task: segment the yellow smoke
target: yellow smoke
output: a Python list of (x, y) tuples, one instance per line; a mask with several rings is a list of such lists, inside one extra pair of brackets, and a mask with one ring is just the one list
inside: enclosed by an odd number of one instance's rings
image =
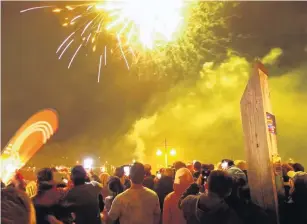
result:
[[(158, 106), (151, 117), (142, 118), (135, 123), (127, 135), (130, 143), (134, 145), (136, 158), (155, 164), (161, 162), (155, 155), (156, 149), (163, 147), (163, 140), (167, 139), (167, 147), (178, 149), (177, 157), (171, 160), (190, 160), (197, 159), (207, 162), (215, 163), (223, 158), (244, 159), (243, 136), (240, 117), (240, 101), (250, 73), (252, 64), (244, 58), (230, 54), (229, 58), (222, 63), (217, 65), (213, 62), (208, 62), (204, 64), (197, 81), (193, 85), (183, 82), (173, 88), (165, 95), (157, 97), (156, 102), (168, 102), (162, 106)], [(288, 74), (276, 74), (269, 82), (272, 98), (273, 111), (276, 115), (279, 146), (279, 151), (283, 157), (302, 158), (298, 153), (306, 142), (303, 130), (307, 123), (307, 119), (304, 115), (307, 111), (307, 105), (301, 102), (307, 102), (307, 95), (298, 90), (303, 69), (299, 68)], [(275, 48), (263, 57), (263, 63), (270, 65), (274, 65), (282, 54), (282, 49)], [(301, 112), (301, 116), (297, 117), (298, 107)]]

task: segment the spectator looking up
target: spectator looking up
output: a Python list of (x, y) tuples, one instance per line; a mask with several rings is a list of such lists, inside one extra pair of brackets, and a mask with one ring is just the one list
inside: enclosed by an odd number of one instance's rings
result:
[(176, 161), (175, 163), (174, 161), (173, 167), (175, 170), (176, 171), (180, 169), (181, 168), (186, 168), (186, 164), (184, 162), (180, 161)]
[(143, 182), (143, 186), (148, 188), (152, 190), (154, 189), (154, 181), (155, 175), (154, 177), (151, 173), (151, 166), (148, 164), (146, 164), (144, 165), (145, 169), (145, 177)]
[(194, 171), (194, 175), (193, 173), (194, 180), (197, 180), (199, 177), (201, 173), (201, 168), (202, 164), (198, 161), (195, 161), (193, 165)]
[(287, 175), (290, 177), (290, 187), (291, 185), (290, 193), (290, 197), (289, 201), (286, 203), (285, 210), (282, 212), (285, 213), (285, 218), (284, 223), (287, 224), (295, 223), (296, 224), (306, 224), (307, 222), (307, 199), (306, 201), (307, 195), (307, 173), (299, 171), (300, 172), (289, 171)]
[(71, 174), (71, 178), (73, 182), (74, 186), (67, 194), (64, 200), (65, 205), (69, 207), (76, 217), (75, 222), (77, 224), (91, 223), (92, 224), (101, 224), (100, 212), (102, 212), (104, 207), (103, 199), (101, 194), (102, 188), (100, 184), (96, 182), (87, 183), (88, 179), (87, 173), (85, 169), (80, 165), (78, 165), (72, 168)]
[(159, 198), (161, 212), (163, 209), (164, 200), (167, 195), (173, 191), (173, 170), (170, 168), (166, 168), (163, 172), (161, 177), (156, 184), (155, 188), (155, 192), (156, 192)]
[(292, 166), (295, 172), (300, 172), (298, 171), (304, 172), (304, 166), (299, 163), (294, 163)]
[(176, 173), (173, 187), (174, 191), (167, 195), (164, 201), (163, 212), (163, 224), (186, 224), (186, 220), (184, 219), (182, 211), (179, 209), (178, 204), (180, 198), (184, 191), (194, 182), (193, 177), (190, 171), (186, 168), (180, 168)]
[(181, 206), (184, 216), (187, 221), (187, 224), (205, 223), (208, 224), (240, 224), (241, 221), (236, 214), (227, 204), (224, 199), (230, 195), (232, 187), (232, 178), (224, 171), (212, 171), (209, 176), (208, 181), (208, 194), (194, 195), (190, 195), (185, 198), (181, 201)]
[(37, 174), (37, 184), (38, 188), (37, 193), (32, 199), (35, 207), (36, 213), (36, 219), (38, 224), (47, 224), (49, 223), (48, 219), (48, 215), (53, 215), (55, 220), (69, 220), (69, 213), (67, 210), (60, 206), (61, 201), (64, 196), (64, 190), (56, 187), (56, 183), (53, 178), (54, 178), (52, 169), (48, 168), (42, 168)]
[[(108, 186), (113, 195), (106, 197), (105, 202), (105, 211), (108, 212), (110, 211), (112, 204), (117, 195), (118, 195), (124, 191), (124, 189), (121, 183), (119, 178), (117, 177), (111, 177), (108, 182)], [(119, 224), (119, 220), (114, 221), (110, 220), (107, 220), (107, 224)], [(106, 214), (107, 216), (107, 213)]]
[(131, 188), (116, 196), (113, 202), (110, 210), (108, 214), (109, 219), (115, 221), (119, 218), (120, 224), (158, 224), (160, 219), (160, 210), (159, 201), (158, 197), (155, 192), (147, 188), (143, 187), (142, 183), (144, 179), (145, 173), (144, 165), (136, 162), (132, 166), (130, 170), (130, 178), (132, 183)]

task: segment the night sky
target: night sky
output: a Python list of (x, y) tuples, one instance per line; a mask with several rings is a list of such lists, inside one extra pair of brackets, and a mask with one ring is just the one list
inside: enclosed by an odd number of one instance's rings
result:
[[(1, 95), (1, 147), (3, 148), (18, 129), (32, 114), (44, 108), (53, 108), (58, 111), (60, 120), (60, 128), (58, 132), (39, 153), (35, 156), (31, 162), (40, 166), (59, 163), (71, 164), (85, 156), (100, 156), (102, 161), (109, 160), (115, 163), (126, 162), (131, 159), (133, 150), (122, 148), (112, 149), (131, 128), (135, 121), (146, 115), (151, 115), (155, 113), (155, 108), (148, 108), (149, 102), (155, 101), (155, 96), (159, 94), (160, 98), (181, 81), (181, 77), (175, 79), (171, 78), (142, 78), (127, 70), (122, 59), (110, 59), (108, 65), (102, 72), (101, 82), (97, 84), (98, 54), (78, 55), (70, 70), (66, 69), (70, 58), (64, 55), (63, 60), (58, 60), (55, 53), (58, 46), (70, 32), (61, 26), (60, 18), (48, 10), (38, 10), (20, 15), (20, 10), (31, 7), (49, 4), (40, 2), (1, 2), (1, 51), (2, 55), (1, 86), (2, 90)], [(228, 29), (233, 33), (232, 38), (227, 47), (232, 48), (248, 60), (265, 55), (271, 48), (278, 47), (284, 51), (283, 56), (274, 69), (289, 71), (307, 62), (307, 2), (243, 2), (238, 7), (224, 11), (226, 16), (230, 17), (227, 23)], [(197, 78), (192, 76), (184, 78), (194, 82)]]

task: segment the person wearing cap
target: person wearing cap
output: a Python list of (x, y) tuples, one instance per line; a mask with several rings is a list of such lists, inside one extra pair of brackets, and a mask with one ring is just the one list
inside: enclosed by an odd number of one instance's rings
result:
[[(187, 224), (203, 223), (210, 224), (241, 224), (242, 222), (239, 218), (235, 211), (228, 206), (224, 199), (230, 195), (232, 187), (232, 179), (227, 172), (218, 170), (211, 172), (208, 179), (208, 194), (192, 195), (188, 195), (181, 201), (180, 206), (183, 212), (184, 217), (187, 221)], [(191, 188), (194, 184), (192, 184), (187, 191)]]
[(289, 181), (291, 189), (290, 190), (290, 197), (288, 201), (285, 206), (283, 213), (285, 214), (284, 221), (285, 224), (289, 224), (293, 223), (298, 224), (306, 224), (307, 222), (307, 173), (301, 171), (297, 172), (293, 171), (288, 171), (287, 175), (290, 179)]
[(102, 212), (104, 207), (103, 199), (102, 194), (102, 189), (101, 185), (97, 182), (86, 182), (89, 180), (88, 175), (85, 169), (80, 165), (76, 165), (78, 166), (73, 167), (71, 171), (71, 179), (74, 186), (67, 193), (62, 203), (73, 212), (75, 216), (75, 223), (78, 224), (90, 223), (91, 224), (101, 224), (100, 212)]
[[(112, 176), (108, 181), (108, 187), (109, 189), (112, 193), (112, 195), (106, 197), (105, 200), (105, 206), (104, 215), (105, 217), (110, 210), (113, 202), (116, 197), (117, 196), (124, 191), (123, 185), (121, 183), (119, 178), (115, 176)], [(119, 224), (119, 220), (114, 221), (110, 220), (106, 220), (106, 223), (109, 224)]]
[(190, 171), (186, 168), (180, 168), (176, 173), (174, 183), (173, 185), (174, 191), (167, 195), (164, 201), (163, 214), (163, 224), (186, 224), (186, 221), (181, 210), (179, 209), (178, 204), (179, 201), (184, 191), (194, 182), (193, 177)]
[[(259, 224), (257, 223), (266, 224), (270, 224), (269, 218), (266, 212), (259, 206), (253, 203), (250, 196), (250, 190), (248, 185), (246, 173), (241, 170), (241, 169), (234, 164), (236, 163), (228, 159), (222, 161), (222, 165), (224, 162), (224, 169), (232, 179), (232, 188), (231, 193), (225, 200), (229, 207), (235, 211), (238, 216), (244, 223), (249, 224)], [(241, 168), (246, 169), (246, 167), (243, 161), (239, 162), (237, 161)], [(227, 166), (225, 166), (225, 162), (227, 162)]]
[(120, 224), (158, 224), (160, 220), (160, 213), (159, 198), (155, 192), (147, 188), (142, 185), (144, 179), (145, 173), (144, 165), (140, 163), (136, 162), (131, 167), (130, 171), (131, 187), (122, 193), (116, 196), (108, 213), (108, 219), (115, 221), (119, 218)]

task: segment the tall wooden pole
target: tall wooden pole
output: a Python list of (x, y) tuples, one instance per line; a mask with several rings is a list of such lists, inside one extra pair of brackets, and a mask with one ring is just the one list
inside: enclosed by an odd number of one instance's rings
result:
[(245, 150), (248, 167), (248, 177), (252, 200), (258, 205), (272, 213), (275, 223), (279, 223), (278, 206), (278, 196), (283, 194), (282, 176), (281, 169), (280, 158), (278, 154), (276, 136), (276, 126), (275, 117), (273, 114), (270, 99), (270, 94), (268, 86), (268, 74), (265, 68), (260, 62), (256, 62), (249, 80), (241, 100), (241, 112), (244, 136), (245, 140)]

